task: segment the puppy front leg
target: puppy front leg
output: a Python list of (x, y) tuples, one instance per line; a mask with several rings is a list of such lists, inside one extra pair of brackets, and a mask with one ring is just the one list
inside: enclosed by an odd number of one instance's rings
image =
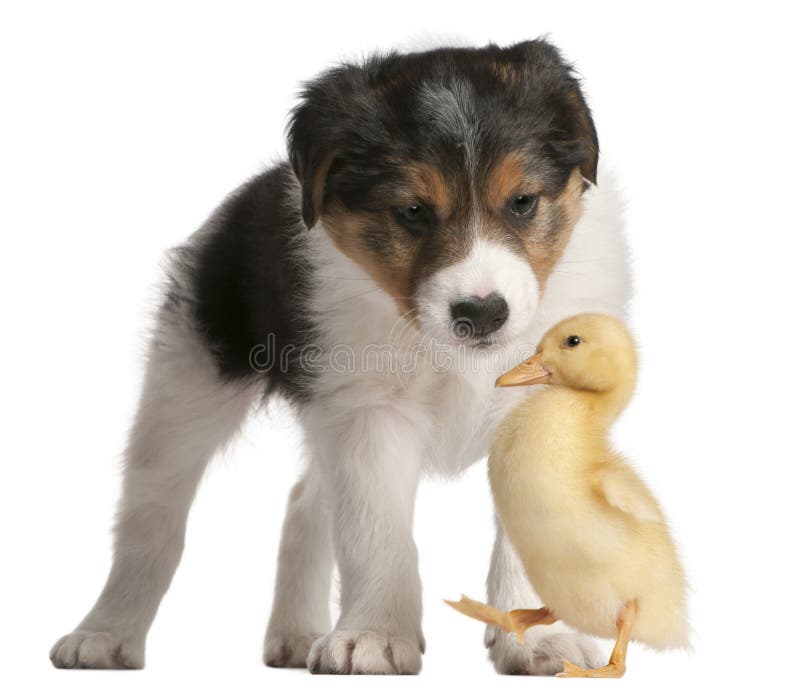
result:
[(424, 641), (421, 630), (421, 585), (417, 568), (418, 556), (412, 533), (414, 503), (420, 470), (422, 446), (418, 429), (400, 414), (389, 409), (353, 411), (346, 421), (323, 433), (324, 465), (332, 508), (333, 541), (341, 582), (341, 615), (334, 630), (314, 643), (308, 658), (308, 668), (315, 673), (362, 674), (414, 674), (420, 671)]
[[(564, 658), (582, 667), (597, 667), (604, 664), (596, 645), (589, 637), (566, 631), (562, 623), (558, 622), (551, 626), (534, 626), (525, 631), (525, 645), (519, 644), (514, 634), (507, 634), (493, 624), (486, 627), (485, 642), (497, 673), (504, 674), (550, 675), (562, 671)], [(502, 610), (542, 607), (542, 603), (535, 593), (530, 584), (521, 561), (507, 537), (500, 521), (496, 518), (496, 537), (489, 574), (487, 580), (487, 597), (489, 604)]]

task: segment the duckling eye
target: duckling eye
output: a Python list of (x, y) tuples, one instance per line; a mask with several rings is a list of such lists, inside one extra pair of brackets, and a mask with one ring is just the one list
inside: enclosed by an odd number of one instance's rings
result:
[(576, 335), (571, 335), (566, 337), (564, 341), (565, 346), (569, 348), (574, 348), (578, 346), (582, 341), (580, 337)]

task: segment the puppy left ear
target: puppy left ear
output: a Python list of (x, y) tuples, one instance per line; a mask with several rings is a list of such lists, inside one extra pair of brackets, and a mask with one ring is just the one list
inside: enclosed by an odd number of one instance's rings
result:
[(599, 151), (598, 138), (590, 110), (583, 95), (572, 65), (565, 60), (558, 49), (546, 40), (537, 39), (512, 46), (504, 51), (510, 62), (505, 73), (517, 74), (522, 77), (530, 77), (529, 81), (537, 85), (533, 95), (536, 101), (545, 100), (552, 110), (554, 117), (552, 124), (555, 134), (547, 143), (553, 156), (565, 167), (578, 166), (583, 178), (596, 185)]
[(547, 143), (553, 156), (566, 168), (578, 167), (584, 179), (596, 185), (599, 153), (599, 143), (591, 112), (580, 89), (580, 82), (573, 74), (571, 66), (563, 62), (559, 65), (562, 71), (560, 78), (554, 79), (551, 83), (549, 94), (551, 104), (556, 114), (554, 136)]
[(570, 139), (566, 141), (551, 141), (551, 147), (569, 163), (579, 166), (582, 176), (592, 184), (596, 184), (599, 154), (599, 144), (597, 134), (591, 113), (580, 90), (577, 79), (573, 77), (571, 87), (564, 96), (566, 108), (570, 115), (571, 125)]

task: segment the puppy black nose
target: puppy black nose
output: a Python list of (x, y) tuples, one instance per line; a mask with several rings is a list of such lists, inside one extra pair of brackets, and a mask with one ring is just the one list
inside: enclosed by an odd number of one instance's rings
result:
[(484, 298), (472, 297), (460, 300), (451, 304), (451, 315), (455, 334), (462, 339), (470, 338), (481, 339), (500, 329), (508, 318), (509, 312), (507, 301), (499, 294), (495, 291)]

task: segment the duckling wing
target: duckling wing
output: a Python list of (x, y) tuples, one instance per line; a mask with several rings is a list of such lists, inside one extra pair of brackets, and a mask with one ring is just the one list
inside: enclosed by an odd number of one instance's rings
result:
[(640, 521), (648, 521), (663, 522), (664, 518), (657, 502), (639, 476), (631, 468), (620, 461), (615, 461), (601, 464), (597, 469), (595, 479), (595, 490), (607, 504), (628, 514)]

